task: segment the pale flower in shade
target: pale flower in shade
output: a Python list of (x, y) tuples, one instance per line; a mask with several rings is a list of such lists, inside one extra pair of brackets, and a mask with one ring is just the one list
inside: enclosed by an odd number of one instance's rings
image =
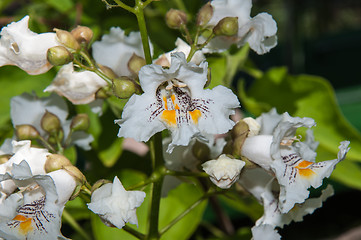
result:
[[(179, 38), (178, 37), (175, 43), (176, 46), (177, 47), (173, 50), (169, 52), (162, 54), (159, 58), (154, 61), (154, 63), (165, 67), (170, 67), (171, 63), (171, 54), (177, 52), (183, 52), (187, 58), (190, 52), (191, 48), (188, 44), (181, 39)], [(199, 64), (206, 59), (202, 51), (198, 50), (199, 51), (196, 51), (190, 61), (198, 65)]]
[[(140, 32), (132, 32), (127, 36), (124, 31), (118, 27), (111, 27), (109, 34), (103, 35), (101, 41), (97, 41), (93, 43), (92, 47), (93, 53), (92, 51), (93, 56), (97, 63), (106, 66), (110, 68), (119, 76), (131, 76), (132, 74), (128, 68), (128, 63), (133, 54), (144, 57), (144, 53), (141, 39)], [(151, 50), (152, 52), (152, 46), (150, 43)]]
[(94, 191), (91, 196), (91, 201), (88, 205), (88, 208), (99, 216), (104, 223), (108, 226), (116, 227), (120, 229), (128, 222), (132, 224), (138, 225), (138, 222), (136, 212), (136, 208), (140, 206), (143, 202), (146, 195), (143, 191), (126, 191), (123, 186), (118, 177), (115, 177), (113, 183), (108, 183), (102, 186)]
[(170, 130), (172, 137), (172, 141), (169, 145), (167, 151), (171, 152), (176, 145), (186, 146), (193, 137), (204, 139), (210, 134), (218, 134), (225, 133), (234, 126), (234, 122), (228, 118), (234, 114), (234, 109), (240, 106), (237, 98), (230, 89), (223, 86), (218, 86), (212, 89), (204, 89), (207, 79), (208, 64), (204, 61), (198, 66), (193, 63), (187, 63), (183, 53), (174, 53), (172, 56), (172, 62), (169, 69), (165, 69), (158, 65), (154, 64), (144, 66), (139, 73), (139, 78), (141, 86), (144, 92), (142, 95), (134, 95), (130, 98), (125, 107), (122, 114), (122, 119), (114, 121), (120, 125), (118, 137), (129, 137), (133, 138), (137, 141), (148, 141), (150, 137), (156, 133), (166, 129)]
[(241, 154), (251, 161), (257, 164), (266, 170), (271, 172), (275, 175), (280, 186), (279, 207), (281, 212), (285, 213), (292, 209), (295, 203), (302, 203), (309, 195), (308, 187), (312, 187), (317, 188), (322, 185), (323, 179), (330, 176), (337, 163), (343, 160), (349, 150), (349, 141), (340, 142), (339, 151), (336, 159), (322, 162), (315, 162), (316, 155), (315, 151), (318, 145), (314, 140), (312, 131), (308, 129), (305, 141), (301, 142), (299, 137), (295, 136), (296, 130), (300, 127), (305, 127), (309, 128), (315, 125), (315, 121), (310, 118), (291, 117), (287, 112), (280, 116), (274, 109), (267, 113), (256, 119), (261, 124), (261, 129), (259, 135), (247, 137), (241, 149)]
[(59, 95), (65, 97), (74, 104), (87, 104), (94, 101), (96, 92), (102, 87), (107, 86), (107, 82), (100, 77), (96, 73), (89, 71), (75, 71), (74, 69), (73, 62), (63, 66), (59, 71), (53, 81), (43, 92), (55, 92)]
[(250, 16), (252, 5), (252, 0), (213, 0), (211, 2), (214, 12), (212, 17), (208, 23), (209, 27), (214, 27), (219, 21), (225, 17), (238, 17), (238, 33), (234, 36), (229, 37), (221, 36), (216, 37), (204, 48), (203, 52), (219, 52), (224, 51), (229, 48), (233, 43), (240, 47), (247, 43), (249, 44), (250, 48), (259, 54), (263, 54), (268, 52), (277, 45), (277, 24), (270, 14), (266, 13), (261, 13), (252, 18)]
[(75, 188), (76, 182), (73, 177), (68, 174), (65, 170), (58, 170), (45, 175), (33, 175), (29, 166), (25, 160), (18, 164), (14, 164), (10, 173), (0, 174), (0, 181), (9, 180), (13, 181), (19, 190), (10, 195), (5, 201), (0, 204), (1, 209), (6, 207), (6, 211), (2, 211), (0, 223), (0, 235), (6, 239), (28, 240), (47, 239), (54, 240), (61, 239), (65, 239), (60, 232), (62, 212), (66, 203), (69, 199)]
[(17, 66), (28, 73), (34, 75), (43, 73), (49, 70), (52, 66), (47, 60), (47, 50), (52, 47), (60, 45), (56, 40), (56, 33), (44, 33), (38, 34), (33, 32), (28, 28), (29, 16), (26, 16), (18, 22), (11, 23), (2, 29), (0, 33), (0, 66), (9, 65), (13, 65)]
[(240, 173), (245, 164), (245, 162), (237, 159), (233, 159), (228, 157), (224, 154), (218, 157), (218, 159), (214, 160), (210, 160), (202, 164), (203, 169), (209, 176), (210, 174), (210, 179), (214, 184), (223, 189), (227, 189), (231, 187), (233, 183), (239, 179)]
[[(67, 138), (70, 133), (70, 128), (71, 120), (67, 120), (68, 114), (68, 108), (65, 100), (56, 94), (52, 94), (48, 97), (38, 98), (37, 96), (26, 93), (22, 94), (23, 95), (16, 96), (11, 99), (11, 116), (12, 122), (14, 127), (25, 124), (31, 125), (38, 130), (41, 136), (45, 139), (48, 137), (48, 133), (44, 131), (41, 127), (41, 119), (45, 113), (47, 111), (55, 115), (59, 118), (62, 129), (64, 132), (64, 138), (63, 143), (65, 144)], [(86, 150), (90, 149), (90, 144), (93, 140), (93, 136), (83, 131), (77, 131), (72, 134), (70, 143), (78, 146)]]

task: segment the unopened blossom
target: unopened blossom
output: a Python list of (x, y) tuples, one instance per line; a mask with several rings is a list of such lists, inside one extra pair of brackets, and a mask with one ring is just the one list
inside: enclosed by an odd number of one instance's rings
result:
[(44, 33), (38, 34), (33, 32), (28, 28), (29, 16), (25, 16), (23, 19), (17, 22), (13, 22), (1, 29), (0, 36), (0, 66), (9, 65), (13, 65), (17, 66), (30, 74), (34, 75), (43, 73), (49, 70), (52, 66), (47, 60), (47, 50), (52, 47), (59, 45), (59, 44), (56, 40), (56, 33)]
[(263, 54), (268, 52), (277, 45), (277, 24), (269, 13), (261, 13), (252, 18), (250, 16), (252, 5), (252, 0), (214, 0), (210, 2), (213, 7), (213, 15), (208, 24), (210, 27), (214, 27), (222, 19), (226, 17), (238, 17), (238, 33), (235, 35), (230, 37), (226, 36), (219, 36), (210, 41), (204, 50), (206, 52), (220, 52), (226, 50), (233, 44), (237, 44), (238, 47), (242, 46), (247, 42), (252, 49), (259, 54)]
[[(181, 39), (179, 38), (178, 37), (175, 43), (176, 47), (174, 50), (163, 54), (157, 59), (153, 62), (155, 63), (162, 66), (169, 67), (171, 64), (171, 54), (177, 52), (183, 52), (187, 58), (190, 52), (191, 48), (188, 44)], [(199, 64), (206, 59), (202, 51), (198, 50), (199, 51), (196, 51), (190, 61), (198, 65)]]
[(70, 64), (65, 65), (60, 69), (52, 83), (43, 92), (55, 92), (61, 96), (65, 97), (74, 104), (87, 104), (95, 100), (95, 93), (101, 88), (107, 85), (107, 82), (100, 77), (96, 73), (89, 71), (75, 71), (74, 68), (73, 63), (68, 63)]
[(285, 213), (292, 209), (295, 203), (302, 203), (309, 195), (308, 187), (318, 188), (322, 183), (323, 179), (330, 176), (337, 163), (344, 159), (348, 150), (349, 141), (340, 142), (339, 151), (336, 159), (322, 162), (315, 162), (316, 154), (316, 150), (318, 143), (314, 141), (312, 130), (307, 130), (306, 140), (302, 143), (298, 136), (294, 136), (298, 127), (305, 127), (309, 128), (315, 125), (315, 121), (310, 118), (291, 117), (287, 112), (280, 116), (273, 108), (269, 113), (261, 115), (257, 120), (261, 125), (261, 129), (259, 135), (247, 137), (242, 147), (241, 151), (242, 155), (263, 168), (275, 174), (280, 185), (280, 192), (279, 199), (281, 212)]
[(6, 206), (7, 208), (5, 212), (2, 211), (2, 216), (0, 222), (0, 235), (6, 239), (28, 240), (47, 239), (53, 240), (64, 239), (60, 231), (61, 225), (61, 215), (66, 202), (68, 201), (75, 188), (76, 184), (75, 180), (64, 170), (55, 171), (47, 175), (33, 175), (27, 162), (25, 160), (18, 164), (14, 164), (10, 173), (0, 174), (0, 181), (9, 180), (13, 181), (20, 191), (12, 194), (3, 202), (1, 203), (0, 208)]
[[(124, 31), (118, 27), (111, 27), (109, 34), (103, 35), (101, 41), (97, 41), (93, 43), (92, 47), (93, 53), (92, 51), (93, 56), (97, 63), (106, 66), (110, 68), (119, 76), (131, 76), (132, 74), (128, 68), (128, 63), (133, 54), (144, 57), (144, 53), (141, 39), (140, 32), (132, 32), (127, 36)], [(152, 51), (152, 45), (151, 48)]]
[[(64, 142), (70, 133), (70, 128), (71, 120), (67, 120), (68, 114), (68, 108), (65, 101), (59, 96), (55, 94), (52, 94), (48, 97), (38, 98), (37, 96), (26, 93), (22, 94), (23, 95), (16, 96), (11, 99), (11, 117), (14, 128), (19, 125), (27, 124), (32, 126), (46, 139), (49, 135), (41, 128), (41, 120), (46, 111), (53, 114), (59, 118), (62, 129), (64, 132)], [(82, 131), (77, 131), (71, 134), (71, 143), (76, 145), (86, 150), (90, 149), (89, 143), (93, 141), (92, 136)]]
[(245, 162), (237, 159), (233, 159), (228, 157), (224, 154), (217, 159), (205, 162), (202, 166), (204, 171), (209, 175), (212, 182), (216, 185), (221, 188), (226, 189), (230, 188), (234, 182), (236, 182), (239, 178), (240, 173), (245, 164)]
[(90, 203), (88, 203), (88, 208), (99, 216), (106, 225), (110, 226), (114, 226), (120, 229), (128, 222), (134, 224), (138, 225), (138, 222), (136, 214), (136, 208), (140, 206), (144, 200), (146, 194), (141, 191), (126, 191), (123, 186), (118, 177), (115, 177), (113, 183), (108, 183), (95, 190), (92, 194)]
[(125, 107), (122, 114), (122, 119), (114, 121), (120, 125), (118, 137), (129, 137), (133, 138), (137, 141), (148, 141), (150, 137), (156, 133), (166, 129), (170, 130), (172, 134), (172, 142), (169, 144), (167, 152), (171, 152), (176, 145), (186, 146), (193, 137), (205, 138), (206, 134), (218, 134), (225, 133), (234, 126), (234, 122), (228, 118), (239, 105), (237, 97), (233, 94), (231, 90), (221, 86), (217, 86), (211, 90), (203, 88), (207, 81), (207, 76), (208, 64), (204, 61), (198, 66), (193, 63), (187, 63), (184, 54), (179, 52), (172, 54), (172, 62), (169, 69), (165, 69), (158, 65), (154, 64), (144, 66), (139, 73), (139, 78), (141, 86), (144, 92), (142, 95), (134, 95), (130, 98)]

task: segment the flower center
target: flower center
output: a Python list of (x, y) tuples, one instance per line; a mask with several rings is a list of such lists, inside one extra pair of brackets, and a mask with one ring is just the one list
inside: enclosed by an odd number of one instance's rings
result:
[(208, 112), (208, 108), (206, 104), (210, 102), (210, 100), (192, 99), (190, 90), (187, 85), (183, 82), (177, 79), (171, 79), (164, 83), (158, 88), (156, 93), (157, 103), (158, 108), (152, 112), (151, 120), (159, 116), (162, 121), (166, 124), (171, 127), (176, 127), (183, 124), (198, 124), (199, 119), (204, 113)]

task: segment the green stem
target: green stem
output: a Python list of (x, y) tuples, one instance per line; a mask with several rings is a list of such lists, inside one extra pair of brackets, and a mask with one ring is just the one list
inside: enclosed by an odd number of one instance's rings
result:
[(73, 229), (80, 234), (83, 238), (87, 240), (91, 240), (92, 239), (88, 234), (87, 232), (83, 230), (83, 229), (76, 221), (67, 211), (68, 210), (64, 209), (63, 212), (62, 216)]
[(167, 169), (165, 172), (166, 175), (177, 176), (182, 176), (199, 177), (209, 177), (209, 175), (207, 173), (203, 172), (184, 172), (169, 170)]
[(122, 228), (124, 230), (135, 237), (139, 239), (144, 239), (145, 237), (145, 235), (134, 229), (126, 225)]
[(159, 223), (159, 213), (162, 187), (165, 169), (164, 164), (162, 145), (162, 136), (160, 132), (153, 136), (150, 142), (150, 152), (153, 169), (152, 177), (157, 180), (151, 185), (150, 202), (149, 214), (148, 225), (148, 233), (145, 239), (159, 239), (158, 225)]
[(118, 6), (130, 12), (134, 13), (134, 9), (131, 7), (125, 4), (120, 0), (114, 0), (115, 4), (116, 2)]
[(39, 134), (39, 139), (42, 144), (49, 150), (54, 153), (57, 151), (51, 146), (53, 145), (51, 145), (40, 135)]
[(136, 5), (133, 13), (136, 15), (139, 28), (141, 36), (144, 53), (145, 59), (147, 64), (151, 64), (152, 62), (151, 52), (149, 43), (148, 36), (145, 19), (144, 16), (144, 8), (146, 5), (140, 0), (136, 0)]

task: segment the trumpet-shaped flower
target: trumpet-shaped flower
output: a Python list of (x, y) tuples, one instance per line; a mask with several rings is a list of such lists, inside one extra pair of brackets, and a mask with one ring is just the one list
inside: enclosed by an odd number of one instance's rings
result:
[(1, 204), (1, 208), (7, 207), (6, 211), (2, 212), (2, 216), (0, 222), (0, 235), (6, 239), (26, 239), (30, 240), (34, 239), (65, 239), (60, 232), (61, 224), (61, 217), (63, 208), (75, 189), (76, 183), (73, 177), (68, 174), (65, 170), (58, 170), (46, 175), (33, 175), (27, 162), (25, 160), (18, 164), (14, 164), (10, 173), (0, 174), (0, 181), (9, 180), (14, 182), (20, 191), (12, 194)]
[(74, 71), (73, 63), (68, 63), (70, 64), (65, 65), (60, 69), (52, 83), (43, 92), (55, 92), (61, 96), (65, 97), (74, 104), (87, 104), (95, 100), (95, 93), (102, 87), (107, 85), (106, 81), (99, 77), (96, 73), (88, 71)]
[[(93, 56), (97, 63), (101, 64), (110, 68), (119, 76), (131, 76), (131, 72), (128, 68), (128, 63), (133, 54), (144, 57), (144, 53), (141, 39), (140, 32), (131, 32), (127, 37), (124, 31), (118, 27), (112, 27), (109, 33), (103, 36), (101, 41), (97, 41), (93, 43), (92, 48), (93, 52)], [(152, 45), (151, 48), (152, 51)]]
[(123, 186), (119, 179), (115, 176), (113, 183), (108, 183), (95, 190), (92, 194), (90, 203), (88, 203), (88, 208), (99, 216), (106, 225), (110, 226), (114, 226), (120, 229), (128, 222), (134, 224), (138, 225), (138, 222), (136, 214), (136, 208), (140, 206), (144, 200), (146, 194), (141, 191), (126, 191)]
[(245, 162), (237, 159), (233, 159), (228, 157), (224, 154), (218, 157), (218, 159), (214, 160), (210, 160), (202, 164), (203, 169), (206, 173), (210, 175), (211, 181), (216, 185), (221, 188), (226, 189), (230, 188), (234, 182), (235, 182), (239, 179), (240, 173), (245, 164)]
[(31, 31), (28, 27), (29, 16), (25, 16), (22, 20), (10, 24), (3, 28), (0, 33), (0, 66), (9, 65), (13, 65), (17, 66), (30, 74), (34, 75), (43, 73), (49, 70), (52, 66), (47, 60), (47, 50), (52, 47), (59, 45), (59, 44), (56, 40), (56, 33), (47, 33), (37, 34)]
[(231, 90), (219, 85), (211, 90), (203, 88), (207, 80), (207, 63), (203, 62), (198, 66), (193, 63), (187, 63), (183, 53), (173, 53), (171, 67), (167, 70), (156, 64), (144, 66), (139, 73), (140, 84), (144, 92), (142, 95), (134, 95), (130, 98), (125, 107), (122, 114), (122, 119), (114, 121), (120, 125), (118, 137), (131, 137), (138, 141), (148, 141), (152, 135), (165, 129), (169, 129), (172, 134), (172, 141), (168, 147), (168, 152), (171, 152), (176, 145), (186, 146), (192, 137), (199, 137), (203, 138), (208, 134), (216, 134), (225, 133), (234, 126), (234, 122), (228, 118), (239, 105), (237, 97), (233, 94)]
[[(49, 97), (39, 98), (36, 96), (25, 93), (24, 94), (11, 98), (11, 116), (12, 122), (14, 126), (26, 124), (31, 125), (37, 129), (41, 136), (42, 136), (46, 139), (48, 135), (41, 127), (41, 119), (44, 114), (47, 111), (55, 115), (59, 118), (62, 128), (64, 132), (64, 139), (66, 139), (70, 133), (70, 128), (71, 120), (67, 120), (68, 113), (68, 109), (65, 101), (59, 96), (55, 94), (50, 95)], [(89, 143), (93, 141), (92, 136), (82, 131), (78, 131), (71, 134), (72, 143), (86, 150), (90, 149)]]
[(315, 125), (314, 119), (308, 118), (290, 117), (288, 113), (279, 116), (274, 109), (268, 113), (261, 116), (257, 120), (261, 125), (261, 129), (259, 135), (247, 137), (242, 147), (242, 155), (267, 170), (275, 174), (280, 185), (280, 194), (279, 199), (281, 212), (285, 213), (292, 209), (295, 203), (302, 203), (309, 195), (308, 187), (318, 188), (322, 184), (323, 178), (329, 177), (338, 162), (344, 159), (348, 149), (349, 141), (342, 141), (339, 147), (339, 152), (336, 159), (322, 162), (315, 162), (316, 154), (315, 150), (317, 147), (318, 143), (314, 141), (312, 131), (308, 129), (305, 143), (300, 141), (295, 135), (297, 128), (302, 127), (311, 127)]
[[(171, 61), (171, 54), (177, 52), (183, 52), (187, 58), (189, 54), (191, 49), (191, 48), (188, 44), (181, 39), (179, 38), (178, 37), (175, 43), (177, 47), (173, 50), (162, 55), (156, 60), (153, 62), (161, 66), (170, 67)], [(206, 59), (202, 51), (199, 50), (195, 52), (190, 62), (192, 62), (198, 65), (199, 64)]]
[(219, 21), (225, 17), (238, 17), (238, 33), (234, 36), (229, 37), (221, 36), (215, 38), (208, 44), (204, 50), (206, 52), (223, 51), (229, 48), (233, 44), (237, 44), (238, 48), (246, 43), (248, 43), (253, 50), (259, 54), (263, 54), (268, 52), (277, 45), (277, 39), (276, 35), (277, 31), (277, 25), (272, 16), (267, 13), (261, 13), (252, 18), (250, 16), (252, 5), (252, 0), (214, 0), (210, 2), (214, 10), (213, 15), (208, 24), (209, 26), (214, 27)]

